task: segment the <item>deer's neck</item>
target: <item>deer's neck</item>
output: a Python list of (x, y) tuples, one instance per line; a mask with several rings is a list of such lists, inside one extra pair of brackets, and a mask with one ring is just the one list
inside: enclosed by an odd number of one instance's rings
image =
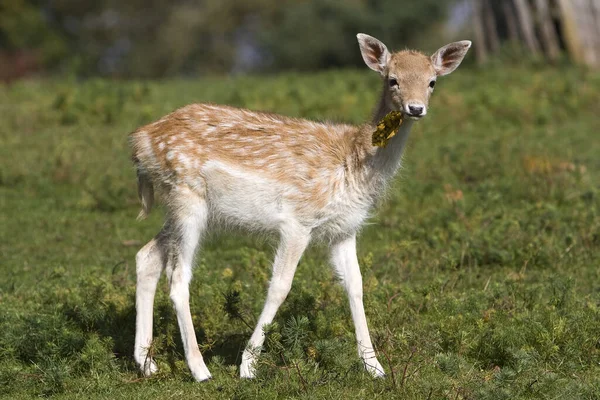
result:
[[(364, 165), (366, 175), (372, 182), (384, 185), (388, 180), (392, 178), (399, 168), (401, 164), (402, 155), (413, 124), (413, 120), (405, 120), (400, 127), (396, 135), (390, 139), (385, 147), (372, 147)], [(373, 128), (370, 134), (376, 129), (374, 124), (368, 127)]]
[(388, 104), (389, 102), (386, 96), (386, 91), (384, 86), (378, 102), (376, 107), (373, 112), (372, 124), (375, 125), (382, 119), (390, 112), (392, 111)]
[(365, 144), (367, 147), (367, 156), (363, 165), (365, 176), (367, 179), (379, 187), (385, 185), (388, 180), (392, 178), (400, 166), (403, 151), (414, 121), (410, 119), (405, 119), (394, 137), (390, 139), (385, 147), (375, 147), (371, 145), (372, 134), (376, 129), (376, 125), (392, 110), (388, 105), (383, 93), (378, 105), (373, 114), (373, 118), (371, 124), (367, 125), (363, 134), (365, 138)]

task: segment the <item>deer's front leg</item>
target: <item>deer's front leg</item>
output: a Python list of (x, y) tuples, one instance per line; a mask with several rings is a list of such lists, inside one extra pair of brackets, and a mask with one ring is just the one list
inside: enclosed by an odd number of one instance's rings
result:
[(254, 331), (242, 356), (242, 361), (240, 367), (240, 376), (243, 378), (253, 378), (255, 375), (255, 368), (254, 364), (259, 351), (264, 342), (265, 337), (264, 335), (263, 326), (271, 323), (277, 311), (287, 296), (290, 290), (297, 265), (310, 240), (310, 231), (298, 224), (290, 224), (283, 228), (281, 234), (281, 240), (276, 255), (273, 266), (272, 278), (269, 287), (266, 301), (258, 322)]
[(345, 238), (333, 243), (331, 247), (331, 260), (336, 272), (341, 280), (348, 295), (351, 312), (354, 324), (358, 347), (358, 353), (362, 360), (367, 371), (376, 377), (380, 377), (385, 376), (384, 370), (376, 357), (375, 351), (373, 347), (368, 329), (366, 317), (363, 304), (363, 299), (362, 278), (356, 253), (356, 237), (354, 233), (352, 236)]

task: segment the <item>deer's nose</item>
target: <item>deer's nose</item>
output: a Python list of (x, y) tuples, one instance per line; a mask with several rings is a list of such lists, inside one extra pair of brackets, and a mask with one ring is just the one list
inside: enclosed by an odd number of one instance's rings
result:
[(424, 110), (424, 106), (419, 104), (409, 104), (408, 106), (409, 114), (413, 116), (420, 116), (422, 115)]

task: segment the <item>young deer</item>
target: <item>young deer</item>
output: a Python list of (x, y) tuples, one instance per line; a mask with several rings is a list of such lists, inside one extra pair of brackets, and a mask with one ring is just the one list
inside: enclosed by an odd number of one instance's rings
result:
[[(347, 292), (358, 344), (358, 352), (367, 370), (374, 376), (384, 376), (384, 371), (376, 356), (368, 330), (363, 304), (362, 280), (356, 253), (356, 235), (371, 209), (400, 165), (401, 155), (413, 123), (427, 114), (428, 101), (438, 76), (447, 75), (457, 68), (471, 45), (469, 41), (455, 42), (442, 47), (430, 57), (418, 52), (408, 50), (392, 53), (379, 40), (364, 34), (357, 34), (363, 59), (368, 67), (380, 73), (383, 80), (383, 89), (371, 123), (360, 126), (317, 122), (211, 104), (192, 104), (177, 110), (158, 121), (136, 130), (130, 137), (138, 180), (138, 189), (143, 208), (139, 218), (144, 218), (152, 208), (155, 187), (166, 206), (166, 222), (157, 236), (142, 248), (136, 256), (137, 270), (135, 359), (144, 374), (149, 376), (158, 368), (147, 352), (152, 339), (153, 300), (161, 272), (166, 271), (188, 365), (195, 379), (200, 382), (211, 377), (198, 347), (189, 306), (189, 288), (195, 251), (203, 235), (210, 227), (231, 226), (278, 233), (280, 237), (265, 305), (242, 357), (240, 375), (244, 378), (254, 378), (256, 356), (264, 341), (263, 325), (270, 323), (290, 290), (297, 265), (310, 240), (324, 239), (330, 248), (332, 264)], [(398, 132), (382, 148), (372, 145), (372, 136), (379, 121), (392, 111), (404, 118)]]

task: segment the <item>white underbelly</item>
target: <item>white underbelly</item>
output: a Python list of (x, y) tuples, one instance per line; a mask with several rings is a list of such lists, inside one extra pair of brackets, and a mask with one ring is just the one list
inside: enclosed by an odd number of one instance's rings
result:
[(206, 195), (210, 213), (215, 218), (223, 222), (252, 229), (267, 230), (277, 230), (289, 215), (289, 211), (283, 201), (282, 189), (272, 181), (247, 172), (243, 172), (218, 164), (213, 166), (209, 164), (203, 171), (206, 183)]
[(332, 237), (357, 231), (369, 214), (370, 202), (367, 198), (349, 193), (329, 199), (323, 207), (313, 206), (314, 202), (303, 199), (304, 194), (297, 187), (260, 176), (251, 172), (241, 171), (220, 163), (212, 163), (205, 166), (202, 171), (206, 184), (206, 196), (211, 216), (220, 222), (255, 230), (279, 231), (284, 224), (295, 221), (311, 229), (317, 237)]

